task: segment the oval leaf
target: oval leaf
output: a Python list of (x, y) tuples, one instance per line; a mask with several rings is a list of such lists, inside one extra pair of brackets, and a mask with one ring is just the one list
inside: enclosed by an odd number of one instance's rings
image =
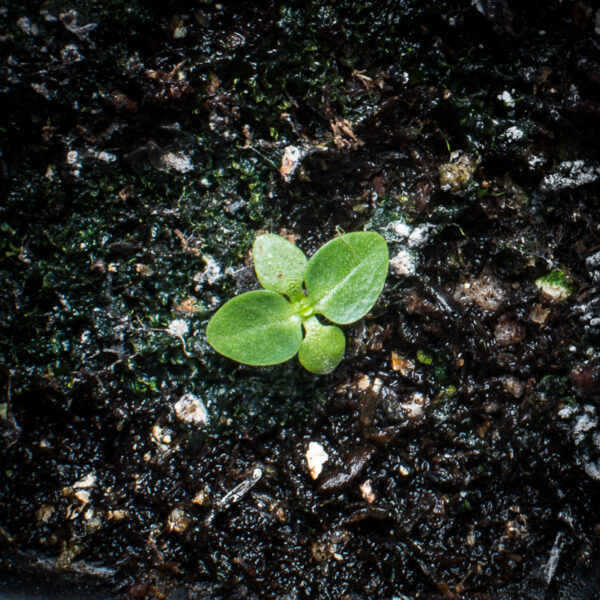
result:
[(209, 344), (219, 353), (241, 363), (258, 366), (272, 365), (283, 362), (293, 357), (299, 350), (302, 340), (301, 319), (294, 309), (291, 303), (278, 293), (264, 290), (258, 290), (245, 293), (230, 300), (218, 310), (209, 322), (206, 333)]
[(374, 304), (382, 290), (387, 275), (389, 258), (387, 243), (382, 236), (374, 232), (355, 232), (340, 236), (321, 247), (308, 263), (305, 280), (308, 297), (316, 311), (336, 323), (343, 324), (354, 322), (366, 314)]
[(275, 291), (290, 296), (301, 294), (303, 281), (307, 263), (306, 257), (300, 249), (283, 237), (272, 234), (265, 234), (257, 237), (253, 245), (253, 255), (256, 274), (262, 286), (266, 289)]
[(307, 333), (301, 345), (298, 358), (303, 367), (310, 372), (316, 374), (327, 374), (332, 372), (339, 364), (344, 356), (345, 348), (345, 338), (344, 334), (340, 328), (336, 326), (323, 326), (317, 321), (317, 325), (310, 328)]

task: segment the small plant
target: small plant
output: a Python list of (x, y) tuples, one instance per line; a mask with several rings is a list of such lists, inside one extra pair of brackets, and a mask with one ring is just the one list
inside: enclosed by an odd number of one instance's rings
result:
[(217, 311), (208, 324), (207, 337), (209, 344), (219, 353), (241, 363), (258, 366), (274, 365), (290, 359), (298, 353), (300, 362), (310, 373), (325, 374), (332, 372), (342, 360), (345, 349), (345, 335), (337, 325), (323, 325), (315, 315), (321, 314), (331, 322), (342, 325), (357, 321), (371, 309), (381, 292), (387, 275), (389, 256), (386, 240), (376, 232), (354, 232), (337, 237), (322, 246), (309, 261), (300, 249), (284, 238), (273, 234), (260, 235), (256, 238), (252, 250), (256, 274), (264, 289), (245, 293), (230, 300)]

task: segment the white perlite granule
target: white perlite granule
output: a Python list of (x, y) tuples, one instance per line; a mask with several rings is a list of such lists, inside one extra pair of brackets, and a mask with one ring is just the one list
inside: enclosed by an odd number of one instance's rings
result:
[(180, 398), (174, 405), (174, 411), (178, 418), (185, 422), (196, 425), (206, 425), (209, 420), (209, 414), (203, 402), (198, 397), (191, 393), (187, 393)]

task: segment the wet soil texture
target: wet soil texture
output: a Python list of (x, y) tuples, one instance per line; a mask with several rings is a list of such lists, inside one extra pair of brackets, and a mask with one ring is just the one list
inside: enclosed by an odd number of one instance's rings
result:
[[(597, 598), (600, 458), (600, 291), (600, 13), (592, 1), (442, 1), (229, 3), (65, 0), (10, 2), (0, 0), (0, 278), (1, 481), (0, 485), (0, 581), (24, 585), (44, 580), (101, 582), (115, 598), (440, 599)], [(294, 360), (276, 367), (247, 368), (215, 354), (204, 340), (210, 314), (235, 294), (258, 287), (248, 251), (257, 232), (280, 232), (309, 254), (340, 231), (377, 230), (389, 240), (390, 273), (380, 301), (362, 321), (346, 328), (348, 353), (330, 377), (311, 376)]]

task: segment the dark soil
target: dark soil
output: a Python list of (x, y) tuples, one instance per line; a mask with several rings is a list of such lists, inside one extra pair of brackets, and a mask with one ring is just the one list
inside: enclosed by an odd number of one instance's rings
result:
[[(438, 1), (269, 3), (94, 1), (0, 2), (0, 189), (0, 376), (1, 383), (0, 596), (176, 599), (259, 598), (302, 599), (600, 599), (599, 553), (600, 398), (600, 13), (591, 2)], [(333, 375), (316, 378), (295, 361), (266, 369), (239, 365), (215, 354), (205, 341), (204, 328), (213, 311), (236, 293), (257, 287), (248, 251), (257, 232), (270, 230), (292, 238), (308, 255), (338, 231), (377, 230), (387, 237), (393, 261), (383, 295), (366, 319), (347, 328), (348, 354)], [(186, 394), (207, 408), (206, 422), (191, 424), (179, 417), (174, 406)], [(319, 443), (330, 457), (314, 480), (305, 459), (310, 442)], [(286, 146), (298, 148), (302, 160), (288, 173), (280, 167)]]

